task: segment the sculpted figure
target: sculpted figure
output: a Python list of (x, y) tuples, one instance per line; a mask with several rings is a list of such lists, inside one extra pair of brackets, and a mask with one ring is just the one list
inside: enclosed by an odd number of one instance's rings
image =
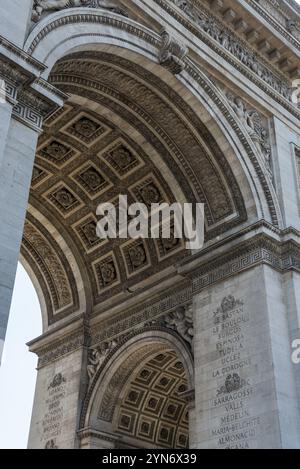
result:
[(177, 331), (183, 338), (185, 340), (192, 346), (193, 345), (194, 331), (193, 326), (192, 309), (188, 308), (181, 307), (165, 317), (165, 324), (169, 327)]
[(93, 7), (106, 8), (118, 12), (117, 2), (109, 0), (35, 0), (33, 9), (32, 18), (33, 21), (38, 22), (40, 19), (43, 12), (48, 11), (57, 11), (73, 7), (89, 6)]
[(100, 367), (102, 366), (106, 358), (111, 351), (115, 348), (117, 344), (117, 340), (113, 340), (113, 341), (104, 343), (99, 349), (96, 348), (91, 350), (91, 353), (89, 357), (89, 362), (87, 367), (87, 371), (90, 382), (91, 381)]
[(261, 151), (265, 159), (266, 166), (271, 176), (272, 175), (271, 164), (271, 149), (270, 145), (268, 141), (268, 134), (265, 128), (263, 127), (261, 118), (256, 110), (248, 110), (243, 102), (240, 98), (232, 96), (231, 94), (227, 94), (227, 98), (236, 114), (245, 126), (251, 138), (259, 151)]

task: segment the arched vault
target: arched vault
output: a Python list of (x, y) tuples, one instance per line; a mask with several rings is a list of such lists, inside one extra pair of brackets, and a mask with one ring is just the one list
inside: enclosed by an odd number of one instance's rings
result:
[(162, 41), (159, 35), (134, 21), (109, 12), (74, 9), (56, 13), (44, 19), (34, 28), (25, 45), (27, 51), (49, 67), (43, 75), (50, 83), (68, 94), (69, 98), (64, 107), (47, 120), (38, 144), (21, 256), (38, 287), (43, 308), (45, 329), (75, 314), (91, 314), (95, 311), (104, 311), (126, 299), (129, 293), (146, 287), (177, 280), (176, 265), (182, 258), (191, 255), (180, 240), (113, 241), (105, 242), (95, 236), (96, 208), (100, 202), (116, 202), (120, 194), (126, 194), (131, 202), (139, 201), (148, 204), (155, 202), (201, 202), (205, 204), (205, 220), (206, 242), (211, 243), (249, 222), (264, 218), (276, 224), (280, 223), (278, 206), (269, 176), (263, 168), (262, 157), (242, 128), (238, 124), (224, 98), (210, 80), (187, 58), (185, 71), (175, 77), (157, 62)]

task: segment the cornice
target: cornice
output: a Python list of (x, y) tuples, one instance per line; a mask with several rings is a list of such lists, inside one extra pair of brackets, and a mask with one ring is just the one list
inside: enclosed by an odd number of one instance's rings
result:
[(20, 121), (27, 126), (38, 132), (42, 131), (43, 120), (62, 106), (68, 96), (59, 90), (40, 77), (41, 73), (47, 68), (44, 65), (19, 48), (2, 37), (0, 37), (0, 77), (5, 81), (6, 89), (6, 99), (13, 107), (12, 114), (14, 118)]
[(121, 435), (115, 436), (111, 434), (95, 430), (90, 427), (85, 428), (81, 429), (77, 432), (78, 437), (82, 440), (87, 438), (90, 439), (98, 439), (98, 440), (110, 442), (115, 444), (122, 440), (122, 436)]
[(90, 336), (89, 332), (89, 328), (85, 320), (76, 318), (76, 319), (59, 328), (54, 328), (35, 339), (27, 343), (30, 351), (36, 354), (39, 358), (38, 365), (38, 369), (70, 353), (89, 345)]
[[(285, 27), (278, 21), (276, 19), (272, 14), (268, 12), (259, 4), (259, 0), (245, 0), (247, 4), (248, 4), (263, 18), (268, 22), (270, 26), (274, 28), (279, 33), (292, 45), (300, 51), (300, 41), (288, 31), (286, 27)], [(288, 13), (287, 8), (283, 8), (283, 12)], [(298, 10), (299, 12), (299, 5), (294, 2)], [(280, 0), (279, 4), (284, 3), (284, 1)], [(292, 17), (289, 15), (290, 19)]]
[[(241, 74), (245, 76), (253, 83), (261, 89), (279, 104), (293, 115), (299, 117), (299, 109), (291, 102), (292, 90), (289, 80), (279, 71), (273, 70), (272, 66), (265, 61), (254, 51), (253, 55), (257, 61), (258, 71), (255, 71), (256, 66), (251, 68), (243, 63), (240, 59), (223, 47), (219, 40), (216, 40), (212, 35), (205, 31), (183, 11), (174, 4), (174, 0), (168, 2), (165, 0), (152, 0), (163, 9), (182, 26), (200, 40), (229, 64), (238, 70)], [(261, 78), (263, 69), (269, 74), (267, 79)], [(197, 60), (197, 51), (193, 47), (194, 55), (194, 60)], [(237, 39), (242, 47), (247, 43), (244, 41)], [(224, 25), (224, 31), (228, 31), (228, 27)], [(209, 17), (212, 17), (210, 12)], [(233, 37), (230, 32), (230, 37)], [(192, 46), (189, 50), (192, 51)]]

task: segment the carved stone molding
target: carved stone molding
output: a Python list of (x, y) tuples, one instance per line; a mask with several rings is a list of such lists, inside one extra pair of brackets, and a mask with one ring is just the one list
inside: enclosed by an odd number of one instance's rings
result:
[(54, 240), (49, 241), (49, 235), (48, 231), (28, 214), (24, 228), (22, 249), (21, 252), (25, 259), (31, 259), (31, 264), (33, 271), (38, 278), (41, 278), (41, 287), (43, 290), (47, 311), (49, 324), (74, 312), (78, 308), (79, 302), (78, 290), (75, 282), (74, 275), (64, 254), (60, 248)]
[(127, 13), (125, 9), (121, 8), (118, 1), (108, 0), (34, 0), (34, 3), (32, 13), (32, 22), (39, 22), (43, 16), (54, 11), (58, 11), (60, 10), (79, 7), (94, 8), (103, 8), (118, 14), (125, 16), (127, 16)]
[(193, 343), (194, 331), (193, 316), (192, 303), (179, 306), (179, 307), (168, 313), (156, 319), (145, 324), (144, 327), (163, 327), (169, 329), (178, 333), (181, 338), (191, 347), (193, 353)]
[[(179, 0), (172, 0), (172, 2), (167, 2), (164, 0), (153, 0), (163, 8), (180, 23), (202, 40), (206, 44), (239, 70), (242, 74), (246, 74), (251, 81), (256, 77), (255, 83), (264, 90), (268, 95), (272, 89), (272, 95), (291, 111), (298, 114), (296, 106), (292, 104), (292, 93), (291, 84), (281, 72), (273, 71), (271, 66), (263, 61), (259, 56), (250, 49), (246, 42), (241, 41), (218, 20), (211, 15), (205, 8), (201, 7), (201, 10), (187, 1)], [(181, 8), (185, 15), (180, 14), (172, 7), (172, 3)]]
[[(42, 131), (43, 120), (62, 106), (67, 96), (49, 83), (39, 77), (39, 74), (45, 69), (39, 62), (35, 62), (28, 56), (24, 52), (20, 53), (18, 49), (11, 46), (11, 49), (8, 48), (4, 49), (10, 53), (18, 63), (9, 62), (6, 55), (1, 54), (1, 37), (0, 40), (0, 78), (5, 82), (5, 98), (13, 107), (12, 112), (13, 116), (27, 126), (38, 132)], [(19, 64), (20, 56), (24, 63), (24, 68)]]
[[(295, 23), (299, 22), (299, 18), (296, 18), (296, 14), (300, 16), (299, 4), (292, 0), (246, 0), (249, 5), (258, 13), (272, 26), (278, 31), (295, 46), (300, 50), (300, 42), (299, 44), (300, 37), (295, 32)], [(291, 37), (292, 35), (296, 37)]]
[[(209, 26), (208, 30), (206, 31), (196, 26), (191, 25), (191, 19), (187, 20), (185, 16), (181, 15), (168, 3), (164, 0), (154, 0), (180, 23), (198, 37), (213, 50), (244, 74), (260, 88), (292, 113), (298, 117), (299, 113), (296, 106), (292, 102), (292, 94), (291, 83), (286, 79), (282, 73), (272, 71), (269, 64), (261, 63), (258, 58), (258, 56), (247, 50), (248, 47), (246, 43), (240, 44), (233, 39), (231, 32), (222, 31), (217, 25), (218, 36), (214, 37), (215, 30), (213, 20), (201, 20), (203, 24)], [(162, 46), (162, 41), (156, 33), (151, 33), (138, 23), (134, 25), (123, 20), (99, 13), (95, 15), (78, 15), (74, 12), (67, 16), (51, 21), (32, 38), (32, 42), (28, 46), (28, 53), (33, 54), (39, 43), (50, 33), (57, 28), (69, 24), (96, 23), (103, 23), (110, 26), (141, 38), (153, 46), (160, 50)], [(231, 52), (224, 46), (229, 43), (232, 50)], [(239, 56), (234, 57), (234, 50)], [(227, 39), (225, 45), (224, 40), (225, 35)], [(205, 25), (203, 29), (207, 29)]]
[(270, 139), (268, 123), (267, 119), (264, 119), (262, 115), (255, 109), (249, 107), (243, 100), (227, 90), (225, 90), (225, 95), (229, 103), (245, 128), (257, 148), (263, 155), (266, 168), (272, 179), (272, 159)]
[(86, 439), (90, 440), (95, 439), (112, 443), (114, 443), (116, 446), (118, 443), (122, 438), (120, 435), (116, 436), (112, 434), (107, 433), (94, 430), (93, 429), (88, 427), (89, 428), (84, 428), (79, 430), (77, 433), (81, 441), (85, 439)]
[[(201, 264), (199, 258), (199, 268), (187, 269), (185, 275), (186, 279), (174, 288), (166, 291), (156, 300), (151, 299), (136, 306), (124, 311), (118, 315), (95, 324), (90, 336), (89, 328), (80, 326), (62, 339), (52, 341), (50, 333), (45, 345), (39, 347), (38, 343), (44, 338), (39, 338), (34, 348), (39, 357), (39, 367), (44, 366), (85, 345), (91, 347), (90, 353), (96, 349), (101, 352), (87, 364), (95, 368), (91, 369), (91, 383), (112, 354), (133, 335), (141, 331), (162, 329), (181, 337), (190, 347), (192, 343), (192, 319), (190, 306), (195, 295), (212, 285), (251, 268), (261, 265), (267, 265), (283, 273), (289, 270), (300, 272), (300, 243), (295, 241), (295, 237), (300, 239), (300, 234), (292, 230), (280, 231), (268, 225), (263, 224), (250, 227), (249, 231), (267, 227), (274, 231), (274, 237), (266, 233), (256, 234), (251, 238), (228, 249), (226, 253), (220, 256), (214, 257), (208, 262)], [(179, 311), (185, 313), (178, 318), (174, 322), (174, 313)], [(291, 238), (281, 242), (280, 237)]]
[(180, 73), (184, 70), (185, 66), (184, 58), (188, 55), (188, 49), (177, 41), (171, 35), (168, 31), (164, 29), (161, 33), (162, 40), (162, 44), (161, 49), (159, 55), (159, 62), (172, 73), (176, 75)]
[(67, 326), (64, 334), (64, 329), (61, 329), (59, 335), (54, 332), (49, 332), (27, 344), (32, 352), (36, 353), (38, 357), (38, 369), (42, 368), (50, 364), (68, 354), (88, 346), (90, 341), (89, 328), (85, 321), (80, 321), (79, 324), (75, 323), (74, 327)]

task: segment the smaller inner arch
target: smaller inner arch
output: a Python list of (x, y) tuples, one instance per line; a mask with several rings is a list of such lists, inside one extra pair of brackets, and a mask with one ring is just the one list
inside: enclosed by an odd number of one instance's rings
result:
[(184, 365), (173, 350), (164, 350), (154, 355), (138, 369), (124, 388), (119, 407), (116, 412), (115, 421), (115, 431), (122, 436), (122, 443), (141, 448), (145, 447), (158, 448), (188, 448), (189, 436), (189, 425), (188, 406), (184, 394), (188, 390), (188, 385)]

